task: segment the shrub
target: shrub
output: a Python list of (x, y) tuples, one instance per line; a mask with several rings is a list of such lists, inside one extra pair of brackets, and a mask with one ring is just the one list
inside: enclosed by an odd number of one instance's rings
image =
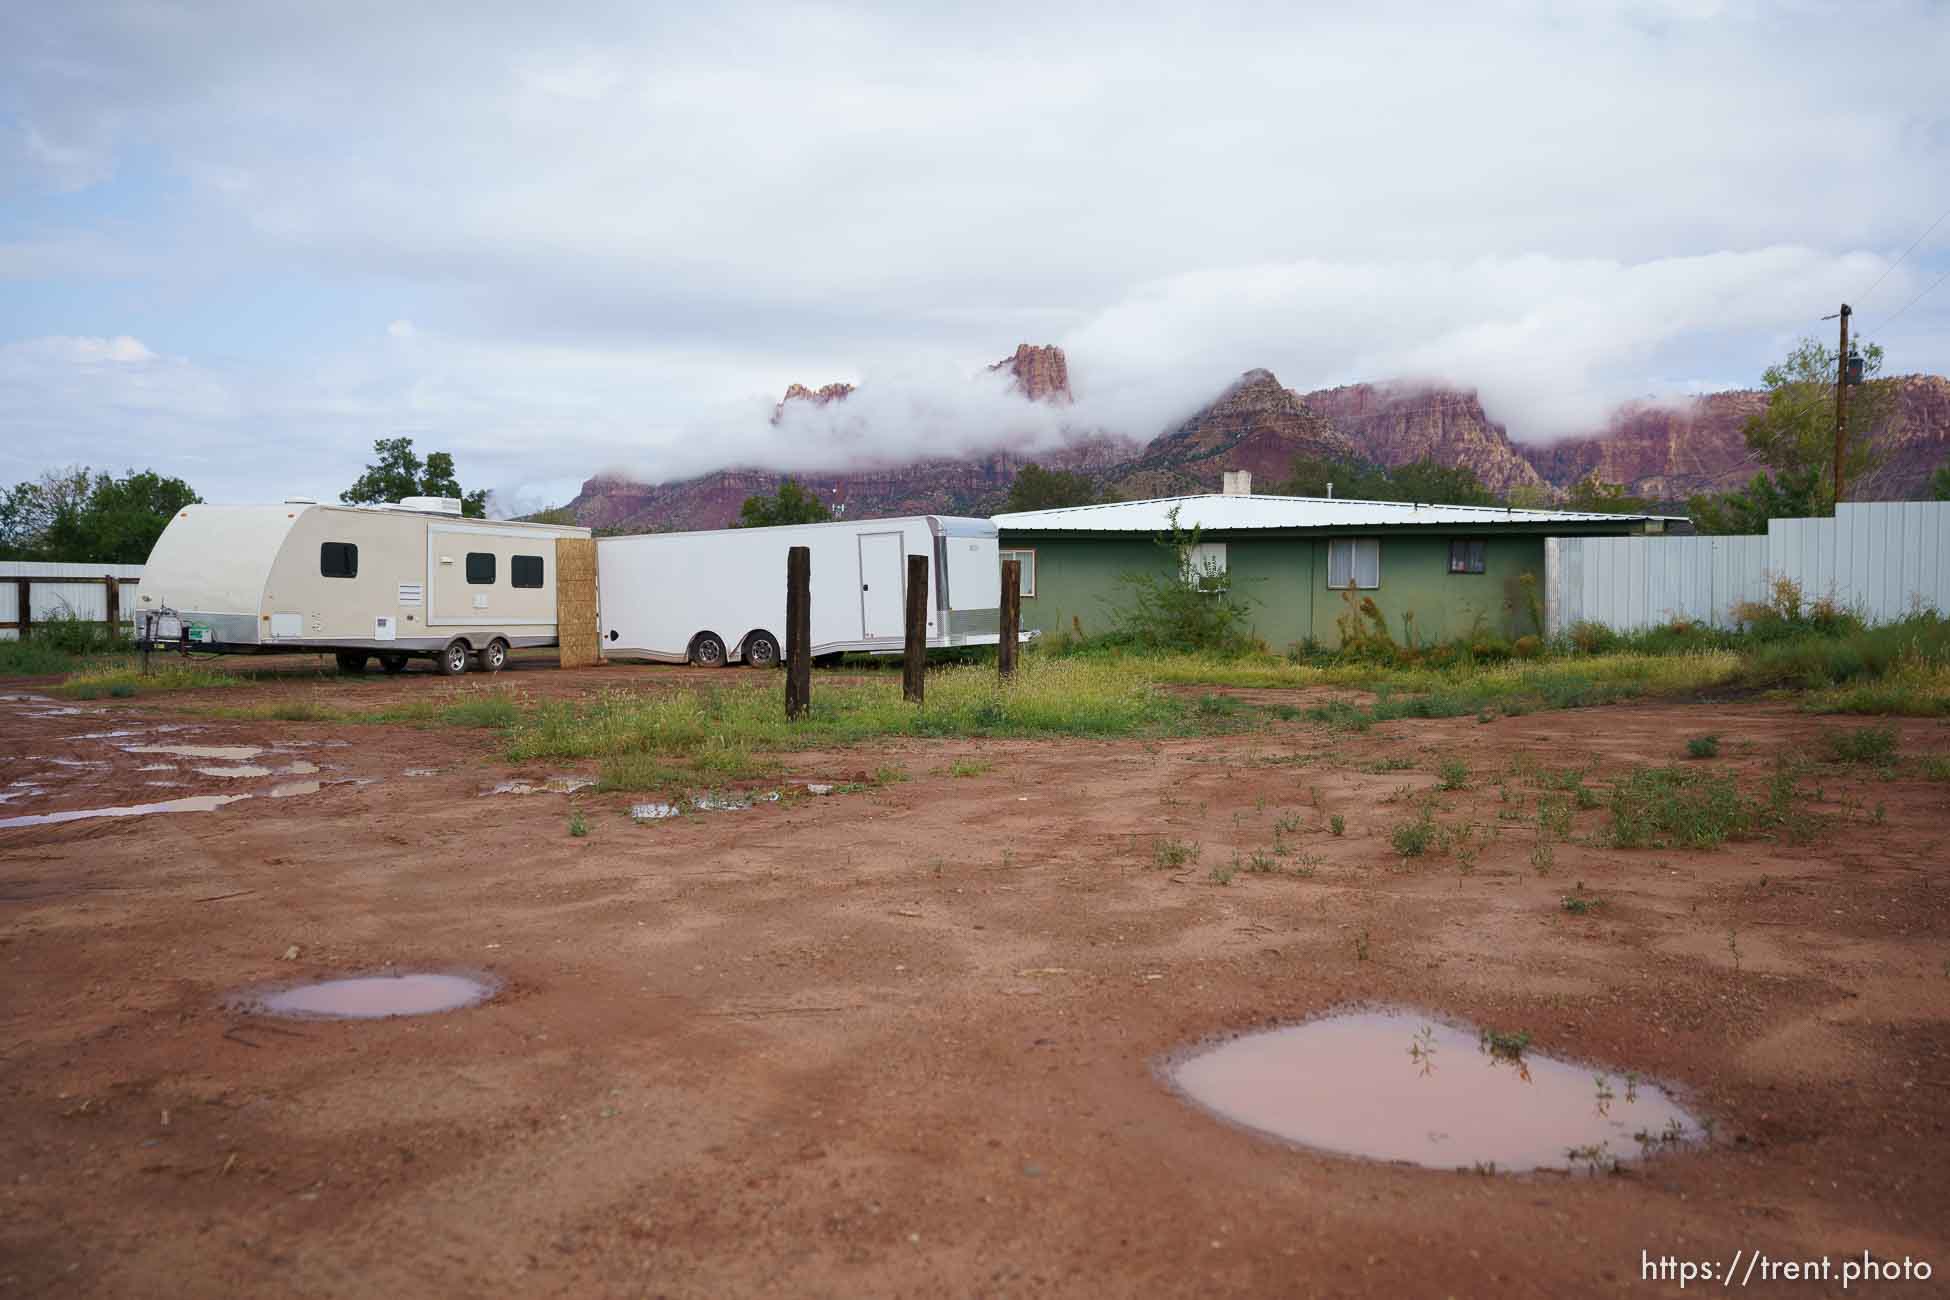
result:
[(1689, 738), (1686, 742), (1686, 751), (1689, 756), (1696, 759), (1712, 758), (1719, 754), (1719, 737), (1717, 733), (1708, 733)]
[(1833, 761), (1870, 763), (1882, 766), (1887, 765), (1895, 759), (1898, 746), (1897, 732), (1893, 726), (1873, 726), (1851, 730), (1826, 732), (1823, 738), (1826, 749)]
[(1533, 635), (1524, 635), (1516, 640), (1512, 646), (1512, 653), (1519, 659), (1534, 659), (1542, 653), (1543, 644), (1539, 636)]
[(1621, 848), (1668, 847), (1710, 848), (1752, 831), (1756, 824), (1756, 808), (1740, 794), (1732, 776), (1690, 772), (1675, 768), (1639, 768), (1613, 785), (1610, 809), (1612, 817), (1610, 832), (1614, 845)]
[(1431, 813), (1425, 808), (1416, 820), (1398, 824), (1391, 832), (1390, 841), (1396, 852), (1405, 858), (1424, 855), (1436, 838), (1437, 831)]
[(1223, 572), (1201, 571), (1191, 558), (1201, 536), (1200, 530), (1180, 528), (1176, 507), (1169, 513), (1170, 533), (1157, 539), (1158, 544), (1172, 554), (1175, 563), (1169, 573), (1142, 572), (1120, 574), (1118, 580), (1130, 593), (1115, 614), (1114, 637), (1143, 649), (1240, 653), (1257, 647), (1249, 628), (1252, 599), (1236, 591)]
[(1578, 652), (1589, 655), (1608, 652), (1616, 646), (1619, 640), (1618, 634), (1606, 625), (1586, 620), (1582, 620), (1572, 625), (1568, 633), (1569, 640)]

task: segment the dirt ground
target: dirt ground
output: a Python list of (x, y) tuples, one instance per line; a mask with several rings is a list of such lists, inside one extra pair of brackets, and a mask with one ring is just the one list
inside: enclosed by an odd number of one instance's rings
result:
[[(1725, 1265), (1735, 1254), (1928, 1261), (1938, 1281), (1853, 1286), (1848, 1294), (1929, 1294), (1950, 1268), (1950, 790), (1916, 772), (1824, 766), (1815, 778), (1835, 827), (1805, 847), (1761, 839), (1710, 851), (1610, 849), (1597, 841), (1607, 813), (1585, 810), (1541, 874), (1529, 825), (1502, 818), (1496, 779), (1515, 763), (1594, 764), (1591, 780), (1676, 758), (1685, 735), (1721, 732), (1721, 766), (1758, 785), (1777, 752), (1814, 754), (1820, 730), (1860, 725), (1760, 703), (1632, 705), (1497, 720), (1399, 721), (1356, 735), (1291, 721), (1248, 735), (1193, 740), (898, 743), (787, 757), (789, 781), (835, 782), (897, 764), (910, 781), (635, 825), (624, 794), (485, 794), (496, 782), (594, 769), (507, 766), (479, 730), (207, 721), (208, 695), (52, 704), (0, 683), (0, 818), (217, 793), (254, 795), (214, 810), (0, 829), (0, 1295), (815, 1295), (1678, 1295), (1678, 1282), (1642, 1281), (1643, 1252)], [(1660, 1080), (1714, 1125), (1710, 1144), (1605, 1174), (1486, 1175), (1366, 1162), (1284, 1145), (1214, 1120), (1168, 1088), (1160, 1064), (1200, 1041), (1359, 1004), (1399, 1004), (1532, 1038), (1532, 1049)], [(444, 1015), (373, 1022), (276, 1021), (231, 1009), (251, 989), (385, 968), (482, 971), (505, 983), (485, 1006)], [(1439, 821), (1478, 824), (1480, 856), (1399, 858), (1388, 833), (1456, 755), (1472, 767), (1469, 788), (1439, 793)], [(223, 704), (309, 691), (366, 701), (458, 687), (420, 673), (341, 684), (298, 672), (223, 694)], [(506, 684), (541, 693), (718, 679), (707, 673), (633, 667), (566, 673), (521, 669)], [(264, 747), (270, 777), (200, 775), (205, 759), (126, 752), (154, 744)], [(1950, 752), (1950, 725), (1902, 721), (1903, 753)], [(1211, 875), (1280, 841), (1280, 873)], [(1750, 1294), (1842, 1294), (1832, 1280), (1746, 1286)], [(1197, 865), (1154, 868), (1157, 844), (1198, 842)], [(270, 787), (307, 778), (339, 783), (276, 799)], [(1573, 893), (1605, 900), (1582, 917), (1561, 905)]]

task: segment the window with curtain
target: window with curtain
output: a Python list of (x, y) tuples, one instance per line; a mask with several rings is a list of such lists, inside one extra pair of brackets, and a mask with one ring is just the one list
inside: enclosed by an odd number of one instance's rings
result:
[(1376, 538), (1343, 538), (1329, 540), (1327, 584), (1329, 588), (1342, 589), (1348, 588), (1369, 589), (1378, 588), (1380, 576), (1380, 540)]

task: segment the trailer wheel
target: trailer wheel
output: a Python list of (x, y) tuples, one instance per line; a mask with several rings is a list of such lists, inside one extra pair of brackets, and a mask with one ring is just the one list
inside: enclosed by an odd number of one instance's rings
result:
[(387, 675), (396, 675), (404, 671), (409, 661), (409, 656), (405, 654), (396, 654), (390, 653), (379, 656), (381, 667)]
[(779, 643), (769, 632), (761, 630), (749, 634), (744, 643), (743, 660), (749, 666), (761, 668), (777, 667), (781, 657)]
[(482, 671), (490, 673), (498, 672), (505, 666), (509, 650), (508, 643), (496, 637), (479, 654), (479, 664)]
[(335, 655), (338, 671), (344, 674), (362, 674), (367, 667), (369, 656), (363, 653), (346, 653), (342, 652)]
[(692, 639), (688, 658), (692, 664), (704, 667), (724, 667), (727, 660), (726, 648), (722, 639), (714, 633), (702, 632)]
[(438, 670), (442, 675), (459, 676), (466, 673), (469, 665), (470, 651), (467, 643), (463, 640), (456, 639), (443, 648), (436, 657), (436, 663)]

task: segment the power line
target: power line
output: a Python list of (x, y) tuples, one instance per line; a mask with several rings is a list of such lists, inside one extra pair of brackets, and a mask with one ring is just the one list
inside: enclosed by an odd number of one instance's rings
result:
[(1885, 270), (1862, 296), (1862, 300), (1866, 301), (1869, 296), (1920, 244), (1926, 240), (1945, 219), (1950, 217), (1950, 208), (1947, 209), (1893, 262)]
[(1883, 327), (1890, 325), (1918, 302), (1950, 278), (1950, 271), (1946, 271), (1944, 275), (1940, 277), (1927, 288), (1920, 292), (1893, 315), (1882, 322)]

